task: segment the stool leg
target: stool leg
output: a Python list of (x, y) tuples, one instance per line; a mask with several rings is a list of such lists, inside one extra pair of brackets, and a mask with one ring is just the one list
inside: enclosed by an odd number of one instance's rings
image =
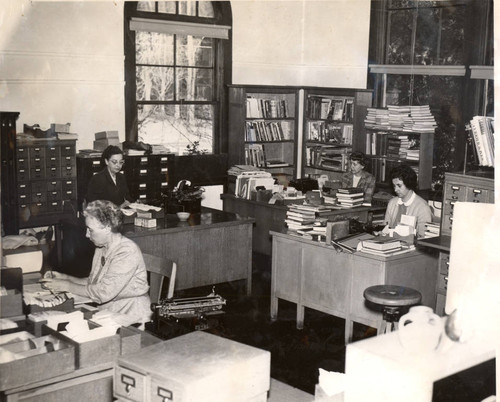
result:
[(377, 331), (377, 335), (380, 335), (385, 333), (386, 331), (387, 322), (383, 319), (382, 320)]

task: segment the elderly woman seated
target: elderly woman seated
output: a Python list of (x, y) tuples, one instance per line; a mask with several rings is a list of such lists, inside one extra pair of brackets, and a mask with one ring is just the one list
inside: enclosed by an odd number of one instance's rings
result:
[(95, 244), (96, 248), (93, 258), (91, 271), (88, 278), (79, 278), (57, 272), (47, 273), (53, 277), (46, 278), (48, 288), (55, 291), (67, 291), (77, 295), (89, 297), (92, 301), (98, 304), (101, 310), (107, 310), (121, 316), (121, 324), (143, 323), (149, 321), (151, 317), (150, 300), (148, 293), (149, 288), (147, 280), (147, 274), (141, 250), (133, 241), (121, 235), (119, 231), (122, 220), (122, 214), (118, 206), (109, 201), (97, 200), (89, 203), (83, 212), (87, 229), (86, 236)]

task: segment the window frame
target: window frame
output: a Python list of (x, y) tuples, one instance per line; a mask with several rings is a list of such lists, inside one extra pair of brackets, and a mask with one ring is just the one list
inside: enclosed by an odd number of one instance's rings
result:
[(479, 0), (443, 1), (443, 5), (464, 5), (469, 8), (469, 17), (464, 24), (464, 40), (466, 44), (464, 56), (465, 65), (426, 65), (416, 64), (410, 65), (394, 64), (386, 65), (389, 36), (389, 0), (372, 0), (369, 52), (369, 59), (373, 63), (369, 65), (368, 74), (368, 86), (374, 89), (374, 106), (379, 107), (385, 107), (387, 75), (392, 74), (400, 75), (463, 76), (464, 80), (463, 94), (460, 106), (462, 111), (455, 141), (454, 167), (465, 167), (466, 156), (465, 152), (466, 136), (465, 125), (475, 115), (482, 114), (485, 109), (484, 103), (485, 93), (488, 89), (488, 83), (473, 77), (474, 71), (478, 71), (478, 66), (488, 69), (493, 69), (493, 55), (489, 48), (489, 25), (493, 10), (493, 0), (485, 1)]
[[(227, 152), (227, 111), (226, 104), (227, 96), (225, 88), (232, 81), (232, 17), (230, 1), (217, 1), (212, 3), (214, 10), (214, 18), (197, 17), (184, 15), (142, 11), (137, 10), (138, 2), (125, 2), (124, 7), (124, 49), (125, 61), (124, 65), (125, 71), (125, 140), (132, 142), (138, 142), (138, 105), (144, 103), (136, 101), (136, 64), (135, 31), (130, 28), (130, 23), (132, 18), (171, 22), (175, 24), (183, 23), (188, 24), (222, 25), (228, 27), (228, 39), (214, 39), (213, 92), (211, 101), (187, 101), (183, 100), (173, 101), (146, 101), (147, 104), (181, 105), (190, 104), (213, 104), (213, 146), (212, 153), (215, 154)], [(176, 12), (178, 12), (178, 2), (176, 2)]]

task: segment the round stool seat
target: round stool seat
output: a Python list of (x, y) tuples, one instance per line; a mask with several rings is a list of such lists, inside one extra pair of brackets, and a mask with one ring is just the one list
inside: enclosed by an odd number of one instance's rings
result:
[(365, 289), (364, 294), (365, 299), (373, 303), (385, 306), (403, 307), (413, 305), (420, 303), (422, 297), (420, 292), (414, 289), (395, 285), (375, 285)]

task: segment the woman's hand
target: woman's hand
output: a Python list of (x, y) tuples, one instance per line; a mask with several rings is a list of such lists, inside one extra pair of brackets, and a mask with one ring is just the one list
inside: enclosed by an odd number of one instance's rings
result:
[(44, 287), (51, 291), (56, 292), (62, 292), (69, 291), (69, 283), (67, 280), (57, 279), (45, 279), (47, 280), (43, 283), (43, 287)]
[(67, 274), (61, 273), (57, 271), (47, 271), (44, 275), (43, 279), (53, 279), (68, 280), (69, 278), (69, 276)]

